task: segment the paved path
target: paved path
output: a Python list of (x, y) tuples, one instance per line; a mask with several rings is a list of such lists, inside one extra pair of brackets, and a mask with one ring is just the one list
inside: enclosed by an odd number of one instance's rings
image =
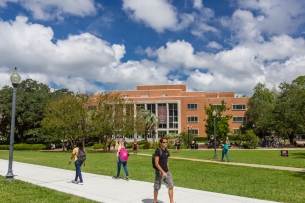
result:
[[(84, 185), (79, 185), (68, 182), (73, 179), (75, 175), (74, 171), (60, 169), (49, 167), (17, 162), (13, 161), (13, 172), (16, 179), (59, 191), (76, 195), (89, 199), (105, 203), (153, 203), (153, 184), (146, 182), (132, 180), (128, 181), (121, 179), (117, 180), (113, 179), (109, 176), (99, 175), (87, 173), (83, 173)], [(270, 201), (260, 200), (236, 196), (223, 194), (191, 189), (179, 187), (175, 187), (174, 192), (174, 198), (176, 203), (197, 203), (201, 202), (216, 203), (222, 202), (231, 203), (273, 203)], [(165, 203), (169, 202), (166, 186), (163, 184), (159, 193), (159, 203)], [(4, 176), (7, 174), (8, 166), (8, 160), (4, 160), (0, 159), (0, 175)]]

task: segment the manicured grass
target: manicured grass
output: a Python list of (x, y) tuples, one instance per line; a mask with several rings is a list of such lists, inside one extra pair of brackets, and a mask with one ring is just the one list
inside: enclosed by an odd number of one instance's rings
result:
[(21, 202), (26, 202), (49, 203), (61, 203), (65, 202), (70, 203), (89, 203), (96, 202), (90, 200), (69, 194), (64, 193), (43, 187), (37, 186), (32, 184), (17, 180), (9, 182), (2, 182), (6, 178), (0, 175), (0, 186), (1, 202), (12, 202), (16, 203)]
[[(305, 173), (248, 167), (197, 162), (191, 161), (170, 159), (170, 167), (174, 180), (176, 186), (235, 195), (281, 202), (294, 203), (303, 203), (305, 198), (304, 183)], [(25, 151), (14, 151), (14, 161), (18, 161), (60, 168), (65, 169), (74, 170), (74, 166), (67, 164), (70, 156), (70, 152), (47, 152)], [(114, 153), (91, 153), (87, 152), (87, 165), (81, 169), (86, 172), (111, 176), (116, 174), (116, 165), (117, 159)], [(153, 182), (154, 178), (154, 172), (151, 165), (151, 157), (130, 154), (128, 163), (128, 167), (131, 179), (149, 182)], [(210, 159), (213, 155), (213, 151), (198, 151), (182, 150), (178, 153), (174, 153), (172, 149), (172, 156), (180, 156), (196, 158), (203, 157)], [(257, 151), (258, 154), (247, 150), (241, 151), (235, 156), (232, 149), (230, 152), (231, 159), (239, 163), (238, 157), (242, 157), (246, 160), (256, 159), (257, 155), (262, 156), (262, 152)], [(295, 163), (295, 159), (301, 161), (297, 154), (302, 152), (296, 152), (295, 156), (280, 157), (289, 162)], [(265, 158), (270, 157), (269, 162), (272, 162), (274, 152), (270, 151), (265, 151)], [(0, 159), (8, 159), (8, 153), (6, 150), (0, 153)], [(151, 154), (152, 150), (145, 152)], [(220, 151), (217, 155), (220, 156)]]
[[(229, 156), (231, 161), (240, 163), (259, 164), (265, 165), (284, 166), (288, 167), (305, 168), (305, 150), (289, 150), (289, 157), (284, 157), (280, 156), (280, 150), (258, 150), (260, 149), (252, 150), (247, 150), (241, 149), (243, 150), (229, 150)], [(194, 158), (208, 160), (213, 160), (214, 150), (210, 149), (211, 150), (181, 150), (177, 153), (175, 150), (171, 150), (171, 157), (177, 157)], [(138, 153), (148, 154), (152, 154), (154, 152), (151, 150), (142, 150)], [(217, 151), (218, 156), (218, 160), (221, 160), (221, 151), (219, 148)]]

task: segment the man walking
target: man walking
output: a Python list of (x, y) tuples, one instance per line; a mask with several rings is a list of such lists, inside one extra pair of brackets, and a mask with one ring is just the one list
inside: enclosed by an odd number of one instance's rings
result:
[(174, 185), (173, 181), (172, 176), (169, 170), (169, 165), (168, 158), (170, 155), (169, 151), (167, 149), (168, 140), (165, 138), (161, 138), (160, 141), (160, 147), (156, 149), (155, 154), (155, 165), (157, 169), (155, 171), (154, 193), (154, 203), (157, 203), (158, 192), (161, 187), (161, 183), (163, 180), (165, 184), (168, 189), (169, 199), (170, 199), (170, 203), (174, 203), (173, 198), (173, 189)]

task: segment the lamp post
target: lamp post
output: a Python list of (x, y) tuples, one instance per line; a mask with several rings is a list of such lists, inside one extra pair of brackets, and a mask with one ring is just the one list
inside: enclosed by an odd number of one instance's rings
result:
[(189, 129), (192, 129), (192, 126), (187, 125), (188, 131), (188, 149), (190, 147), (189, 138)]
[(216, 119), (215, 121), (216, 117), (216, 112), (217, 111), (213, 110), (212, 114), (214, 118), (214, 159), (218, 159), (218, 157), (216, 153)]
[(9, 160), (8, 171), (6, 177), (4, 181), (13, 181), (14, 179), (14, 175), (12, 169), (13, 153), (14, 135), (15, 129), (14, 131), (15, 125), (15, 117), (16, 101), (17, 87), (20, 82), (21, 78), (17, 71), (17, 68), (15, 68), (15, 70), (11, 76), (10, 78), (13, 86), (13, 91), (12, 110), (11, 122), (10, 137), (10, 145), (9, 156)]

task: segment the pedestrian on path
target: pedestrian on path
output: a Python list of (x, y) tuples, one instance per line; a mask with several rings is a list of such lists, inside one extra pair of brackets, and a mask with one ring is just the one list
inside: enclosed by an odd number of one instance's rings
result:
[(161, 138), (160, 141), (160, 147), (156, 149), (155, 154), (155, 165), (157, 169), (155, 171), (154, 193), (154, 203), (157, 203), (158, 191), (159, 191), (161, 187), (161, 183), (163, 180), (165, 184), (168, 189), (168, 193), (170, 201), (170, 203), (174, 203), (173, 196), (173, 190), (174, 184), (171, 173), (170, 173), (169, 169), (169, 165), (168, 158), (170, 155), (169, 151), (167, 149), (168, 139), (166, 138)]
[(221, 161), (224, 161), (224, 155), (225, 155), (228, 162), (230, 162), (230, 160), (228, 154), (229, 147), (226, 141), (225, 141), (223, 145), (222, 153), (222, 157)]
[[(120, 175), (121, 165), (123, 165), (123, 168), (125, 172), (126, 177), (125, 180), (129, 181), (129, 175), (127, 167), (127, 160), (124, 160), (123, 156), (125, 156), (122, 154), (128, 151), (126, 150), (124, 140), (122, 140), (119, 144), (117, 154), (118, 159), (117, 164), (117, 175), (112, 178), (118, 179)], [(129, 154), (126, 155), (129, 156)]]
[[(73, 150), (71, 157), (68, 163), (69, 164), (71, 164), (72, 159), (74, 159), (75, 169), (76, 167), (76, 172), (75, 179), (71, 182), (76, 183), (82, 185), (83, 185), (83, 180), (81, 171), (81, 167), (84, 163), (84, 167), (86, 164), (86, 160), (84, 161), (79, 161), (78, 158), (79, 152), (81, 149), (84, 153), (83, 145), (81, 141), (78, 141), (76, 144), (76, 146)], [(79, 178), (79, 183), (78, 181)]]
[(134, 139), (133, 146), (134, 154), (137, 154), (138, 150), (138, 144), (136, 139)]

